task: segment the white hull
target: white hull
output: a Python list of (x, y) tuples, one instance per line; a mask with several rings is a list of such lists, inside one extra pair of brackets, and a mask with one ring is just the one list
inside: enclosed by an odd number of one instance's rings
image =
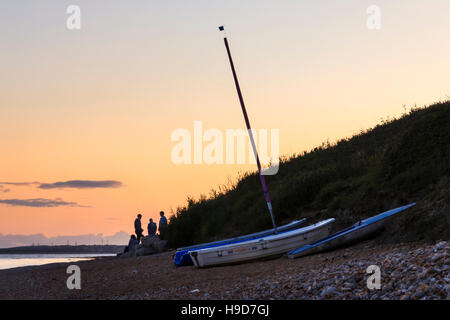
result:
[[(211, 242), (194, 245), (186, 247), (178, 248), (177, 251), (190, 250), (204, 248), (209, 246), (213, 246), (231, 244), (232, 242), (236, 242), (242, 240), (246, 240), (246, 239), (250, 240), (253, 238), (257, 238), (274, 234), (275, 229), (274, 228), (262, 231), (246, 235)], [(276, 231), (281, 232), (297, 228), (307, 220), (305, 219), (299, 219), (301, 220), (296, 220), (288, 224), (278, 227)]]
[(306, 227), (273, 235), (271, 235), (258, 239), (216, 247), (196, 250), (189, 253), (196, 267), (202, 267), (226, 264), (237, 263), (280, 255), (306, 244), (314, 242), (329, 235), (331, 230), (331, 225), (335, 219), (331, 218)]

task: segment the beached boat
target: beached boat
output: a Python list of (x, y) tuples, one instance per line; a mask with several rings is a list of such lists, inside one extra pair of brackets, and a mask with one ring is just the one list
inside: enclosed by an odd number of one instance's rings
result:
[(213, 266), (227, 264), (238, 263), (281, 255), (297, 247), (299, 243), (305, 244), (310, 243), (329, 235), (331, 228), (331, 224), (335, 221), (334, 217), (309, 226), (272, 235), (265, 236), (261, 238), (215, 247), (193, 250), (189, 252), (191, 259), (197, 267)]
[[(284, 253), (292, 249), (296, 242), (308, 243), (325, 236), (330, 233), (330, 225), (335, 219), (329, 219), (308, 227), (296, 229), (305, 219), (292, 222), (292, 223), (281, 227), (277, 227), (273, 213), (273, 209), (258, 154), (252, 131), (233, 62), (227, 38), (224, 36), (224, 41), (239, 100), (248, 132), (251, 145), (256, 161), (258, 172), (267, 206), (273, 225), (273, 229), (235, 238), (222, 240), (188, 247), (180, 248), (175, 255), (174, 262), (176, 266), (189, 265), (193, 263), (198, 267), (217, 264), (239, 262), (248, 260), (261, 258)], [(224, 32), (224, 27), (220, 25), (219, 30)]]
[(414, 203), (408, 205), (393, 209), (360, 221), (352, 226), (310, 244), (304, 244), (293, 250), (287, 253), (289, 258), (295, 258), (323, 251), (325, 251), (353, 243), (369, 236), (383, 228), (386, 222), (386, 219), (411, 207), (415, 205)]
[(175, 266), (186, 266), (194, 264), (189, 254), (190, 251), (195, 250), (220, 246), (244, 241), (249, 240), (262, 238), (262, 237), (295, 229), (304, 223), (307, 219), (300, 219), (276, 228), (276, 233), (274, 228), (255, 233), (250, 234), (221, 240), (212, 242), (205, 243), (179, 248), (176, 253), (174, 258), (174, 262)]

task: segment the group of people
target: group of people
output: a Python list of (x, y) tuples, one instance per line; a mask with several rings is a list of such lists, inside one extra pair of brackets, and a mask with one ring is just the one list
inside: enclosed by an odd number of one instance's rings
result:
[[(140, 244), (141, 239), (144, 235), (143, 234), (144, 230), (142, 227), (141, 221), (142, 215), (138, 214), (134, 222), (135, 234), (131, 235), (128, 246), (125, 250), (125, 252), (131, 249), (135, 246)], [(160, 240), (165, 238), (165, 233), (167, 226), (167, 219), (164, 215), (164, 211), (160, 211), (160, 219), (158, 228)], [(157, 230), (157, 226), (151, 217), (147, 226), (148, 236), (151, 237), (156, 235)]]
[[(135, 231), (138, 242), (139, 244), (141, 237), (142, 239), (143, 235), (144, 230), (142, 229), (141, 222), (142, 215), (138, 213), (137, 217), (134, 222)], [(165, 216), (163, 211), (161, 211), (160, 214), (160, 219), (158, 228), (159, 232), (159, 238), (164, 239), (166, 227), (167, 227), (167, 220)], [(149, 237), (156, 235), (157, 228), (156, 223), (152, 221), (154, 220), (150, 217), (149, 222), (147, 228)]]

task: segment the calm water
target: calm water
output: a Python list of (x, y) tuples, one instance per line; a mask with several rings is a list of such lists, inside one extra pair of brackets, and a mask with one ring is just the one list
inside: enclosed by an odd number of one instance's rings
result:
[(72, 262), (84, 260), (91, 260), (95, 257), (115, 256), (115, 254), (0, 254), (0, 270), (26, 266), (42, 265), (52, 263), (68, 262)]

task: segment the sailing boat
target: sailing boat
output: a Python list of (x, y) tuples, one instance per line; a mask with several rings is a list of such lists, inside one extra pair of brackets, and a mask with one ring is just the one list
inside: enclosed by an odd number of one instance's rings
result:
[[(331, 218), (303, 228), (297, 227), (306, 220), (295, 221), (287, 225), (281, 227), (277, 227), (273, 214), (273, 210), (266, 182), (263, 174), (252, 131), (239, 83), (232, 58), (227, 38), (225, 35), (224, 41), (239, 100), (248, 132), (251, 145), (255, 156), (258, 169), (258, 173), (273, 226), (273, 228), (259, 233), (243, 236), (236, 238), (198, 245), (179, 249), (175, 256), (175, 265), (189, 264), (193, 262), (195, 266), (200, 267), (241, 262), (283, 254), (301, 245), (310, 243), (329, 235), (331, 230), (331, 225), (335, 219)], [(220, 25), (219, 30), (224, 32), (224, 27)]]

